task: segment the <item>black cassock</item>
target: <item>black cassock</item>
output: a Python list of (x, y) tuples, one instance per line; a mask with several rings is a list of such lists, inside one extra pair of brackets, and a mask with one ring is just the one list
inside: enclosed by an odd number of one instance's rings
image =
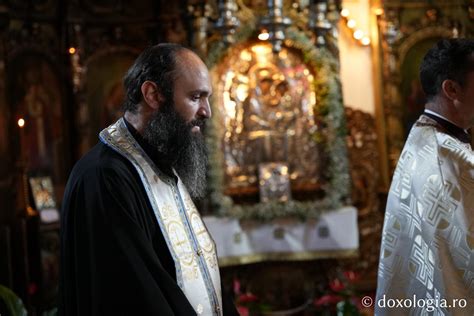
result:
[[(86, 316), (105, 315), (177, 315), (190, 316), (196, 313), (177, 283), (174, 262), (156, 219), (140, 177), (131, 163), (106, 145), (99, 142), (93, 149), (76, 164), (70, 176), (64, 195), (61, 224), (61, 263), (59, 297), (59, 314), (71, 316), (76, 315)], [(223, 295), (223, 307), (224, 315), (238, 315), (229, 296)]]

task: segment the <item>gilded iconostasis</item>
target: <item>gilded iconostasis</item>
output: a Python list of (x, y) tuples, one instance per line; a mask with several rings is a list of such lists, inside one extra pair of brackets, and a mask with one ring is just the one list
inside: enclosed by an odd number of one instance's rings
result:
[(206, 131), (210, 160), (208, 175), (208, 195), (197, 204), (208, 228), (216, 242), (225, 290), (230, 291), (243, 314), (328, 315), (338, 310), (350, 315), (374, 313), (370, 307), (360, 305), (360, 297), (374, 294), (385, 199), (390, 178), (410, 127), (422, 111), (425, 100), (417, 75), (422, 56), (438, 39), (474, 36), (474, 2), (470, 0), (443, 1), (311, 0), (194, 0), (168, 1), (14, 0), (0, 3), (0, 237), (0, 284), (12, 289), (19, 295), (30, 312), (54, 312), (58, 281), (59, 219), (62, 196), (69, 173), (74, 163), (98, 141), (98, 132), (121, 117), (124, 94), (122, 78), (142, 49), (161, 42), (177, 42), (194, 49), (209, 66), (214, 91), (212, 102), (213, 116)]

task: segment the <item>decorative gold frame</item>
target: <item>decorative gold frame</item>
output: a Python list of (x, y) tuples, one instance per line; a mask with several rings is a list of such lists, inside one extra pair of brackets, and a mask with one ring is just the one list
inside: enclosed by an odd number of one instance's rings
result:
[(392, 174), (395, 168), (402, 149), (405, 142), (405, 131), (402, 125), (403, 119), (402, 102), (402, 98), (400, 89), (401, 77), (400, 69), (404, 62), (406, 55), (410, 48), (419, 42), (431, 38), (448, 37), (452, 34), (451, 31), (443, 27), (428, 27), (412, 34), (403, 41), (396, 49), (387, 52), (387, 59), (395, 62), (391, 64), (390, 62), (384, 65), (383, 87), (384, 93), (384, 110), (386, 126), (386, 135), (388, 162), (389, 173)]

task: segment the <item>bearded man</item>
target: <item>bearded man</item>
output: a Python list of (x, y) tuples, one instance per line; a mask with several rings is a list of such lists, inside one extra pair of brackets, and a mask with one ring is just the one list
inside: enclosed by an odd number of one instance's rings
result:
[(191, 199), (204, 196), (205, 189), (207, 154), (202, 131), (206, 120), (211, 117), (209, 98), (212, 92), (208, 70), (200, 58), (188, 49), (175, 44), (161, 44), (145, 49), (129, 70), (124, 80), (126, 95), (123, 117), (100, 133), (100, 142), (76, 164), (70, 176), (64, 195), (61, 228), (61, 262), (59, 314), (67, 315), (237, 315), (233, 304), (222, 299), (220, 277), (215, 245)]

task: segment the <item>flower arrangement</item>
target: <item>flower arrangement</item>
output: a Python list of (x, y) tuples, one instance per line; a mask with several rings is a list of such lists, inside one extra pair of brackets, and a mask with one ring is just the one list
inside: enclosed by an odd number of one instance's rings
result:
[[(235, 304), (240, 315), (243, 316), (268, 315), (300, 315), (303, 311), (305, 315), (332, 316), (361, 316), (373, 314), (373, 310), (362, 303), (367, 294), (357, 289), (360, 279), (360, 275), (356, 272), (350, 270), (346, 271), (338, 270), (336, 276), (327, 283), (324, 290), (319, 292), (322, 293), (315, 297), (310, 293), (314, 293), (314, 288), (305, 293), (313, 297), (304, 304), (296, 308), (288, 309), (282, 311), (280, 305), (280, 311), (275, 305), (280, 301), (271, 295), (263, 299), (259, 297), (247, 289), (245, 292), (241, 290), (242, 287), (240, 281), (235, 277), (233, 281), (233, 291), (235, 298)], [(274, 303), (268, 304), (268, 298)]]
[(329, 282), (329, 292), (321, 296), (314, 299), (313, 305), (318, 315), (356, 316), (360, 316), (362, 307), (361, 304), (361, 298), (355, 288), (355, 284), (359, 279), (359, 275), (353, 271), (345, 271)]
[(234, 294), (236, 298), (235, 300), (235, 304), (240, 316), (248, 316), (256, 314), (261, 314), (269, 311), (270, 307), (267, 305), (262, 303), (258, 297), (252, 293), (248, 292), (242, 293), (241, 288), (240, 282), (238, 279), (234, 279), (233, 284), (233, 288)]

